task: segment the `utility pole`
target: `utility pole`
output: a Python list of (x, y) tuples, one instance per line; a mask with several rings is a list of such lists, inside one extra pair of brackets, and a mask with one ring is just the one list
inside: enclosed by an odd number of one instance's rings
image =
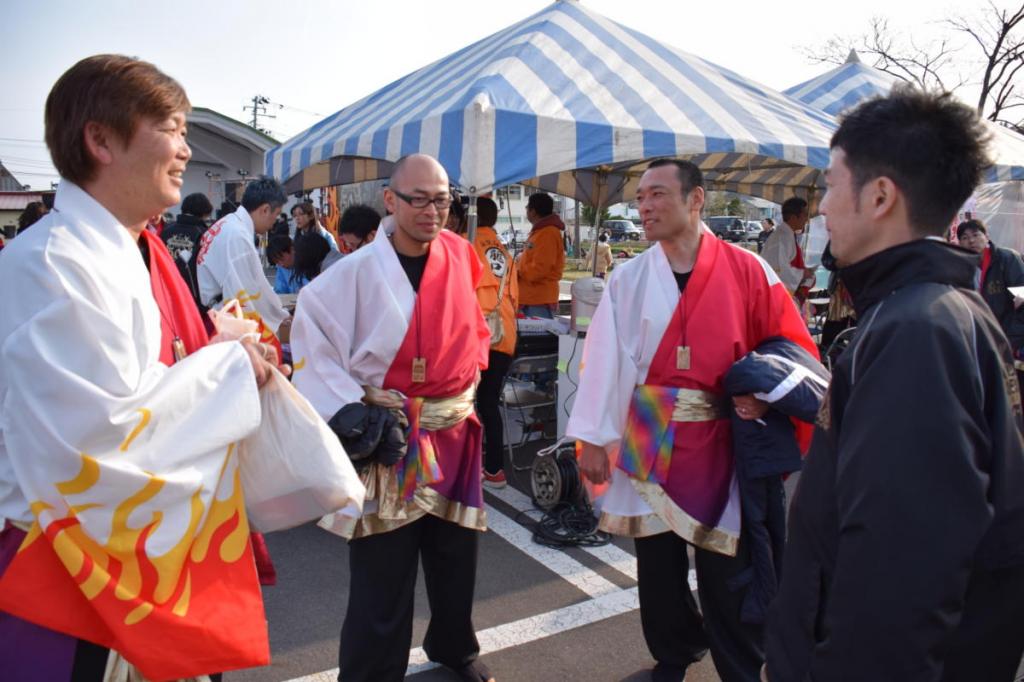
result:
[(268, 114), (266, 105), (270, 103), (269, 98), (261, 95), (254, 95), (251, 101), (252, 106), (243, 106), (243, 111), (252, 109), (252, 120), (250, 126), (264, 133), (269, 132), (265, 129), (260, 127), (259, 122), (260, 117), (273, 119), (277, 116)]

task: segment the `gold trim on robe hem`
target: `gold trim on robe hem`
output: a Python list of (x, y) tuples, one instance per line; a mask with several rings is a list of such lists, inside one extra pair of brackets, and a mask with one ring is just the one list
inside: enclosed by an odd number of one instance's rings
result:
[(651, 536), (672, 531), (656, 514), (651, 514), (632, 516), (621, 516), (602, 512), (598, 524), (598, 529), (615, 535), (634, 538)]
[(681, 509), (668, 495), (661, 486), (656, 483), (640, 481), (630, 477), (630, 481), (639, 495), (654, 511), (657, 517), (673, 532), (698, 547), (729, 556), (735, 556), (738, 548), (739, 536), (718, 528), (710, 527), (698, 521)]
[(486, 530), (486, 513), (484, 507), (477, 508), (447, 499), (432, 488), (422, 487), (415, 491), (413, 499), (406, 503), (398, 513), (399, 518), (383, 518), (377, 513), (366, 513), (356, 518), (347, 517), (339, 524), (337, 514), (333, 524), (326, 526), (321, 522), (321, 527), (327, 528), (332, 532), (351, 540), (391, 531), (420, 519), (429, 514), (469, 529), (482, 531)]

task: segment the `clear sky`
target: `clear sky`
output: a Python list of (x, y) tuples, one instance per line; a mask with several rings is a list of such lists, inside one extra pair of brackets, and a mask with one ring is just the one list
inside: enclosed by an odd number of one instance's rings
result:
[[(243, 121), (250, 115), (241, 108), (258, 93), (287, 108), (270, 107), (277, 118), (264, 123), (280, 141), (400, 77), (528, 16), (550, 4), (547, 0), (496, 1), (492, 0), (290, 0), (183, 0), (159, 3), (146, 0), (41, 0), (34, 2), (0, 0), (0, 160), (25, 184), (44, 189), (56, 178), (43, 143), (42, 110), (48, 91), (60, 74), (82, 57), (103, 52), (125, 53), (149, 60), (184, 84), (194, 105), (210, 108)], [(866, 33), (871, 16), (886, 16), (895, 34), (921, 41), (947, 31), (936, 24), (953, 14), (971, 14), (984, 6), (984, 0), (859, 0), (855, 2), (734, 0), (582, 0), (583, 5), (609, 18), (779, 90), (813, 77), (831, 67), (812, 64), (797, 48), (816, 46), (833, 36)]]

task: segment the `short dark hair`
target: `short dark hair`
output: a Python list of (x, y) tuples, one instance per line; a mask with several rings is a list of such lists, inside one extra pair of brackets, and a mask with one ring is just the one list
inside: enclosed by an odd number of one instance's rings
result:
[(799, 217), (808, 207), (808, 203), (805, 199), (798, 197), (792, 197), (783, 202), (781, 210), (783, 220), (790, 217)]
[(330, 251), (330, 246), (326, 238), (318, 232), (313, 231), (295, 241), (295, 256), (293, 268), (293, 279), (304, 277), (311, 281), (319, 274), (324, 260)]
[(276, 179), (266, 176), (261, 176), (246, 185), (241, 204), (248, 212), (252, 212), (264, 204), (269, 204), (272, 210), (276, 209), (284, 205), (287, 200), (287, 196), (282, 186)]
[(607, 233), (601, 233), (598, 239), (598, 241), (602, 242), (606, 242), (608, 241), (608, 237)]
[(286, 235), (275, 235), (269, 239), (266, 251), (267, 260), (272, 264), (276, 264), (278, 259), (284, 254), (293, 249), (293, 243), (291, 238)]
[(486, 227), (492, 227), (496, 224), (498, 215), (498, 208), (495, 202), (491, 199), (487, 197), (478, 197), (477, 201), (478, 225)]
[(677, 177), (681, 184), (682, 190), (684, 197), (690, 193), (696, 187), (704, 188), (704, 180), (703, 175), (699, 167), (695, 164), (689, 161), (678, 159), (658, 159), (648, 164), (648, 169), (656, 168), (671, 165), (676, 167), (676, 171)]
[(957, 240), (961, 239), (967, 231), (977, 231), (987, 236), (988, 232), (987, 228), (982, 221), (975, 219), (971, 219), (961, 222), (956, 229)]
[(87, 123), (92, 122), (108, 127), (126, 146), (131, 141), (141, 118), (148, 117), (163, 119), (179, 112), (189, 112), (191, 106), (185, 91), (177, 81), (158, 70), (153, 64), (123, 55), (101, 54), (82, 59), (60, 77), (47, 96), (44, 113), (45, 139), (54, 165), (62, 177), (80, 185), (93, 179), (96, 171), (96, 162), (87, 151), (84, 138), (84, 130)]
[(42, 201), (34, 201), (28, 203), (19, 216), (18, 221), (18, 233), (23, 231), (46, 215), (47, 211)]
[(380, 214), (373, 207), (363, 204), (354, 204), (347, 207), (340, 217), (338, 232), (342, 234), (352, 234), (364, 241), (379, 225), (381, 220)]
[(464, 199), (456, 190), (450, 190), (452, 200), (450, 206), (449, 218), (454, 217), (457, 223), (456, 233), (464, 235), (467, 230), (467, 216), (466, 205), (463, 203)]
[(829, 146), (843, 150), (857, 193), (871, 179), (883, 176), (890, 178), (906, 197), (910, 225), (919, 235), (942, 234), (981, 179), (984, 169), (991, 165), (986, 149), (989, 136), (976, 111), (958, 101), (949, 93), (924, 92), (907, 85), (899, 85), (886, 97), (867, 101), (845, 115)]
[(530, 194), (527, 204), (527, 209), (533, 209), (541, 218), (549, 216), (554, 212), (554, 202), (552, 198), (549, 194), (542, 192)]
[(181, 213), (198, 217), (205, 217), (213, 214), (213, 205), (207, 196), (202, 193), (194, 193), (185, 197), (181, 206)]

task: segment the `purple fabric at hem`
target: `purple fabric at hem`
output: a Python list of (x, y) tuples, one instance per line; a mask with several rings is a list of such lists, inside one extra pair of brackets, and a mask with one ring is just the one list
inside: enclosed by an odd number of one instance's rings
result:
[[(0, 610), (0, 668), (5, 679), (32, 681), (57, 681), (70, 679), (78, 639), (41, 627)], [(25, 537), (25, 532), (8, 524), (0, 533), (0, 577), (5, 572)]]

